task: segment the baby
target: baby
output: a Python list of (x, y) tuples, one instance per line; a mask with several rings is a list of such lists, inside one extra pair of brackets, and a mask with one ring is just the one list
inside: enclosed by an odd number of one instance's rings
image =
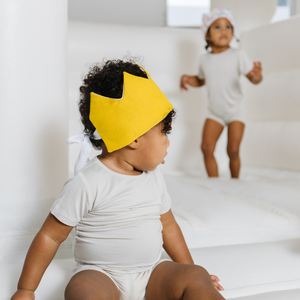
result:
[(245, 103), (241, 88), (240, 81), (241, 75), (245, 75), (252, 84), (259, 84), (262, 80), (262, 70), (261, 63), (257, 61), (253, 62), (249, 59), (245, 52), (240, 49), (231, 48), (230, 44), (234, 35), (234, 20), (230, 11), (222, 8), (216, 8), (211, 13), (204, 15), (203, 20), (204, 35), (207, 43), (206, 48), (211, 50), (200, 57), (200, 64), (198, 74), (193, 76), (187, 75), (182, 75), (180, 85), (183, 90), (188, 90), (188, 86), (199, 87), (206, 85), (208, 94), (208, 111), (203, 130), (201, 149), (203, 153), (206, 170), (209, 177), (218, 177), (218, 169), (217, 162), (214, 156), (214, 151), (218, 140), (225, 126), (228, 127), (227, 153), (229, 158), (229, 167), (232, 178), (239, 178), (241, 163), (239, 153), (240, 146), (244, 132), (246, 121), (246, 112)]
[[(108, 61), (101, 66), (95, 65), (84, 78), (83, 84), (80, 88), (81, 96), (79, 107), (85, 134), (83, 148), (76, 166), (76, 175), (67, 181), (54, 204), (45, 222), (33, 241), (26, 258), (16, 293), (12, 296), (12, 300), (33, 300), (35, 291), (44, 273), (60, 245), (75, 226), (74, 256), (77, 264), (65, 291), (65, 300), (83, 300), (120, 299), (124, 300), (203, 299), (224, 299), (218, 291), (223, 289), (219, 284), (219, 279), (213, 275), (209, 275), (205, 269), (194, 264), (181, 231), (171, 211), (171, 201), (167, 191), (163, 177), (157, 166), (163, 164), (169, 145), (168, 134), (171, 130), (172, 120), (175, 114), (172, 105), (157, 86), (146, 71), (132, 61)], [(91, 146), (101, 150), (101, 154), (86, 163)], [(161, 260), (162, 246), (170, 257), (170, 260)]]

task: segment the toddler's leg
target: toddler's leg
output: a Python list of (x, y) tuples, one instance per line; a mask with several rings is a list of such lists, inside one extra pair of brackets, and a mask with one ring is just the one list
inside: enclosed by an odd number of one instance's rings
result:
[(146, 300), (199, 300), (225, 300), (216, 289), (213, 284), (210, 276), (204, 268), (194, 265), (180, 264), (170, 261), (166, 261), (159, 264), (152, 273), (146, 290)]
[(67, 286), (65, 292), (65, 300), (120, 300), (120, 295), (118, 289), (114, 283), (109, 277), (102, 273), (94, 270), (86, 270), (78, 273), (73, 276)]
[(209, 177), (217, 177), (218, 175), (218, 167), (214, 156), (214, 152), (217, 141), (219, 138), (222, 132), (224, 127), (219, 123), (211, 119), (207, 119), (204, 126), (202, 140), (201, 149), (203, 153), (204, 157), (205, 166)]
[(241, 141), (243, 136), (244, 130), (245, 125), (242, 122), (238, 121), (233, 121), (235, 122), (231, 122), (228, 126), (228, 138), (227, 151), (230, 161), (229, 165), (231, 173), (231, 177), (234, 178), (239, 178), (240, 164), (239, 150)]

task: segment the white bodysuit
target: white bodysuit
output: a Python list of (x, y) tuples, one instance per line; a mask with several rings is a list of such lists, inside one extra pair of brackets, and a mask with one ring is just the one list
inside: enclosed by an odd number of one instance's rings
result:
[[(143, 299), (146, 286), (152, 270), (160, 260), (162, 249), (162, 225), (160, 221), (160, 215), (170, 211), (171, 201), (166, 189), (165, 183), (161, 172), (157, 169), (150, 172), (145, 172), (137, 176), (124, 175), (112, 171), (102, 164), (96, 156), (75, 176), (67, 181), (57, 199), (51, 208), (51, 212), (58, 220), (67, 225), (75, 227), (76, 234), (73, 248), (75, 260), (78, 264), (75, 273), (84, 270), (97, 270), (106, 274), (113, 280), (119, 289), (122, 299), (127, 300)], [(142, 278), (142, 282), (134, 285), (136, 278)], [(136, 285), (136, 290), (131, 289)], [(138, 295), (133, 298), (133, 294)]]
[(208, 93), (208, 117), (215, 120), (223, 125), (228, 124), (233, 121), (240, 121), (245, 123), (245, 110), (243, 96), (240, 85), (240, 75), (246, 75), (253, 69), (253, 64), (243, 50), (230, 48), (220, 53), (214, 54), (208, 52), (200, 57), (200, 64), (198, 76), (201, 79), (205, 79), (205, 83)]

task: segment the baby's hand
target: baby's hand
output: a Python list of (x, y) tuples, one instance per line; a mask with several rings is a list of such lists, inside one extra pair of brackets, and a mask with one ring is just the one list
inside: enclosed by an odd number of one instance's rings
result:
[(261, 63), (257, 61), (255, 61), (253, 67), (253, 68), (246, 76), (253, 84), (257, 84), (261, 82), (262, 80), (262, 70)]
[(21, 289), (20, 289), (12, 296), (11, 300), (34, 300), (35, 298), (34, 292), (29, 290)]
[(185, 75), (184, 74), (181, 78), (180, 85), (181, 90), (186, 90), (187, 92), (188, 88), (187, 85), (189, 78), (189, 76)]
[(213, 284), (218, 291), (221, 291), (225, 289), (218, 283), (220, 280), (217, 276), (213, 275), (210, 275), (210, 276), (212, 280)]
[(261, 76), (262, 69), (261, 64), (259, 61), (255, 61), (253, 65), (253, 68), (250, 73), (251, 76), (256, 77), (256, 78)]

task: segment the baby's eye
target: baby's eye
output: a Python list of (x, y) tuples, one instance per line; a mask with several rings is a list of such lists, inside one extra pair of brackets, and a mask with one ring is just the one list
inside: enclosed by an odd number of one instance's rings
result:
[(231, 29), (231, 27), (230, 26), (226, 26), (226, 29)]
[(220, 29), (220, 26), (215, 26), (215, 29)]

